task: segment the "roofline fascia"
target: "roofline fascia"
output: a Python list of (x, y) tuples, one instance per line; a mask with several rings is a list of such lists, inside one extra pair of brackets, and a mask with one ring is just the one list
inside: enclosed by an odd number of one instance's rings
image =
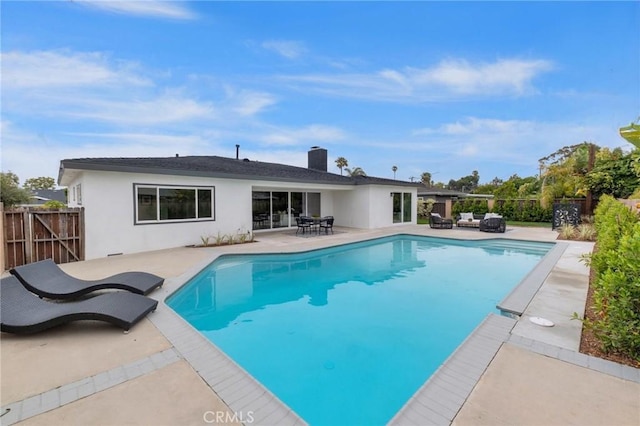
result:
[(137, 167), (113, 165), (107, 165), (83, 162), (78, 164), (72, 160), (63, 160), (59, 176), (59, 182), (65, 170), (92, 171), (99, 171), (142, 174), (156, 174), (176, 176), (203, 177), (226, 179), (247, 180), (257, 180), (277, 182), (289, 182), (319, 184), (351, 186), (356, 184), (352, 181), (342, 182), (328, 182), (310, 179), (292, 179), (280, 178), (269, 176), (249, 175), (186, 170), (182, 169), (172, 169), (148, 167)]
[(406, 187), (420, 187), (420, 183), (387, 180), (383, 178), (371, 177), (372, 181), (368, 181), (369, 177), (359, 178), (355, 178), (344, 176), (345, 181), (341, 182), (337, 181), (330, 181), (332, 182), (310, 179), (294, 179), (280, 178), (271, 176), (249, 175), (186, 170), (184, 169), (171, 169), (152, 167), (127, 166), (98, 164), (87, 162), (77, 162), (73, 160), (62, 160), (59, 175), (58, 182), (60, 182), (65, 170), (94, 171), (100, 171), (141, 174), (145, 173), (178, 176), (203, 177), (226, 179), (249, 180), (259, 180), (277, 182), (289, 182), (319, 184), (350, 186), (373, 185), (401, 186)]

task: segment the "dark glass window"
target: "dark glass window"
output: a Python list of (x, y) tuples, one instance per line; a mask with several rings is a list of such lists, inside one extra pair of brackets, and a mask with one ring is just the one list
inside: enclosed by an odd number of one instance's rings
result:
[(167, 221), (209, 219), (213, 218), (213, 188), (158, 187), (154, 186), (141, 185), (135, 187), (137, 203), (136, 222)]

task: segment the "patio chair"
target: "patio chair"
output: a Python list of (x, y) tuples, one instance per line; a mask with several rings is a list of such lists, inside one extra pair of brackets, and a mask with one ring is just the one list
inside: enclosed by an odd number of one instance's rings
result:
[(430, 221), (429, 223), (431, 228), (442, 229), (452, 229), (453, 227), (453, 220), (451, 219), (442, 218), (439, 213), (431, 213), (430, 216)]
[(327, 234), (330, 229), (332, 234), (333, 234), (333, 229), (334, 217), (332, 216), (327, 216), (321, 220), (319, 225), (320, 229), (324, 229), (326, 235)]
[(96, 320), (110, 323), (127, 331), (157, 307), (157, 301), (144, 296), (127, 292), (113, 292), (78, 301), (64, 302), (55, 302), (42, 299), (27, 290), (15, 276), (9, 276), (0, 280), (0, 331), (16, 334), (25, 334), (38, 332), (73, 321), (84, 320)]
[(304, 220), (304, 217), (295, 217), (297, 226), (296, 235), (301, 229), (304, 235), (307, 229), (308, 231), (311, 227), (311, 225), (308, 221)]
[(163, 284), (164, 279), (156, 275), (144, 272), (124, 272), (99, 280), (82, 280), (68, 275), (50, 259), (37, 262), (13, 268), (10, 273), (18, 278), (27, 289), (41, 297), (53, 299), (69, 299), (88, 294), (96, 290), (109, 289), (125, 290), (137, 294), (146, 295)]
[(506, 223), (504, 218), (500, 216), (493, 216), (491, 217), (486, 217), (480, 221), (479, 230), (485, 232), (489, 232), (504, 233), (506, 230)]

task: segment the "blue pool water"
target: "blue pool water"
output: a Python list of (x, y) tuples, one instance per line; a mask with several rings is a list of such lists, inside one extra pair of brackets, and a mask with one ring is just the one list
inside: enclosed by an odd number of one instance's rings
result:
[(415, 392), (466, 337), (546, 254), (553, 244), (506, 240), (462, 241), (403, 235), (298, 254), (232, 255), (219, 258), (170, 297), (167, 304), (265, 386), (311, 425), (379, 425), (387, 423)]

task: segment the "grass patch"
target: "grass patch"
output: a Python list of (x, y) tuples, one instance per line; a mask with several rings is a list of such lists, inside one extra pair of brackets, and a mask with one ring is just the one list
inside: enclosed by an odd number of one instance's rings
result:
[(551, 229), (551, 223), (547, 222), (533, 222), (511, 221), (506, 221), (506, 224), (511, 226), (530, 227), (547, 228)]

